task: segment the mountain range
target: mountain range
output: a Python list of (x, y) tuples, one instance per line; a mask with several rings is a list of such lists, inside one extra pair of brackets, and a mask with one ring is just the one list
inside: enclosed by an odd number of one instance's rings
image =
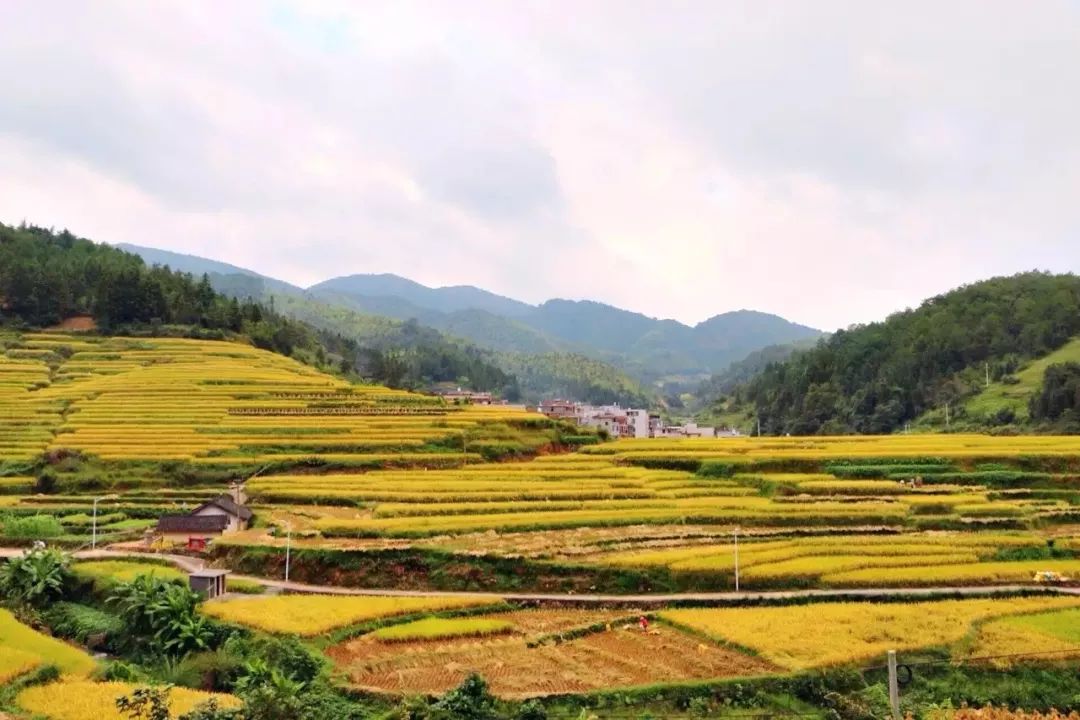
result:
[[(657, 319), (594, 301), (553, 299), (536, 306), (471, 286), (430, 287), (393, 274), (359, 274), (337, 277), (303, 288), (228, 263), (141, 246), (122, 244), (117, 247), (140, 256), (149, 264), (157, 264), (198, 275), (209, 274), (217, 290), (237, 296), (298, 298), (317, 305), (352, 311), (358, 315), (411, 321), (498, 353), (513, 355), (578, 355), (610, 364), (642, 383), (655, 384), (673, 380), (692, 383), (716, 373), (763, 347), (813, 340), (823, 333), (772, 314), (746, 310), (722, 313), (692, 327), (670, 319)], [(516, 356), (511, 364), (521, 365)]]

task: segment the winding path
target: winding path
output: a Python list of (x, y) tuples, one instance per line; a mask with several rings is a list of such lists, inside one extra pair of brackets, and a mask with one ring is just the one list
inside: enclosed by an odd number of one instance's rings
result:
[[(235, 579), (252, 581), (280, 591), (353, 596), (450, 597), (467, 595), (526, 602), (552, 602), (590, 604), (629, 604), (638, 605), (665, 604), (682, 601), (727, 603), (764, 600), (779, 600), (803, 598), (840, 599), (902, 597), (930, 598), (956, 595), (976, 597), (1025, 591), (1039, 591), (1051, 594), (1080, 595), (1080, 587), (1023, 585), (951, 586), (908, 588), (813, 589), (782, 591), (706, 592), (663, 594), (632, 594), (628, 595), (598, 594), (503, 593), (467, 591), (365, 589), (291, 582), (243, 575), (230, 575)], [(205, 561), (187, 556), (170, 554), (152, 554), (106, 549), (76, 551), (73, 555), (79, 560), (141, 558), (152, 557), (168, 560), (187, 573), (207, 567)], [(24, 548), (0, 548), (0, 558), (8, 558), (24, 553)]]

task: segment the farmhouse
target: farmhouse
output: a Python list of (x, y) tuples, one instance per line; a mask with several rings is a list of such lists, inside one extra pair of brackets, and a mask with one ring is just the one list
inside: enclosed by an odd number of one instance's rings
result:
[(154, 534), (172, 542), (185, 542), (193, 549), (203, 549), (210, 539), (227, 532), (246, 529), (254, 514), (246, 506), (236, 503), (234, 499), (227, 495), (222, 495), (203, 504), (187, 515), (168, 515), (160, 517)]
[(577, 418), (579, 404), (569, 400), (555, 399), (543, 401), (539, 408), (540, 412), (550, 418), (557, 419), (569, 419), (573, 420)]
[(247, 529), (253, 515), (250, 509), (243, 505), (239, 504), (229, 495), (222, 495), (203, 504), (189, 514), (194, 517), (222, 517), (227, 519), (225, 532)]

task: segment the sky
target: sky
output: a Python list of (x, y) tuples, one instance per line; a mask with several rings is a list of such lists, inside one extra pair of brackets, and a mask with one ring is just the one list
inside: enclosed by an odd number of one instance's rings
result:
[(1063, 272), (1080, 270), (1080, 2), (1072, 0), (801, 1), (404, 1), (3, 0), (0, 4), (0, 222), (52, 225), (101, 242), (126, 242), (212, 257), (301, 285), (352, 273), (394, 272), (431, 286), (470, 284), (533, 303), (556, 297), (590, 299), (692, 324), (724, 311), (749, 307), (827, 330), (877, 320), (963, 283), (1033, 269)]

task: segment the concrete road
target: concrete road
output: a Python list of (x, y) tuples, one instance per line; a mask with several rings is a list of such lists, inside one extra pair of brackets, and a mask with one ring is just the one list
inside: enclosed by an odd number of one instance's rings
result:
[[(1080, 587), (1027, 585), (947, 586), (912, 588), (877, 588), (771, 591), (678, 593), (672, 594), (636, 594), (628, 595), (594, 594), (506, 593), (379, 589), (364, 589), (290, 582), (236, 574), (232, 578), (253, 581), (279, 591), (354, 596), (449, 597), (466, 595), (525, 602), (553, 602), (583, 604), (612, 604), (653, 605), (687, 601), (723, 604), (750, 601), (762, 601), (806, 598), (843, 599), (906, 597), (932, 598), (958, 595), (975, 597), (1034, 590), (1053, 594), (1080, 595)], [(188, 573), (206, 567), (205, 561), (187, 556), (106, 549), (76, 551), (74, 555), (78, 560), (153, 557), (168, 560)], [(0, 557), (11, 557), (24, 552), (23, 548), (0, 548)]]

